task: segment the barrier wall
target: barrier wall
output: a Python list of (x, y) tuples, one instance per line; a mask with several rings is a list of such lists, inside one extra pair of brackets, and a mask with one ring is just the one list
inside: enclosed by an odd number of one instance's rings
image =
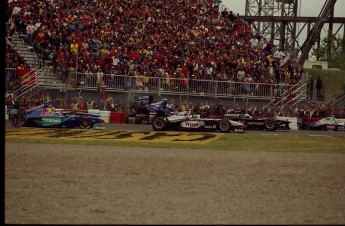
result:
[(127, 115), (127, 113), (121, 112), (111, 112), (110, 117), (110, 123), (119, 124), (123, 124), (125, 123), (125, 119)]
[(276, 119), (281, 120), (287, 120), (291, 122), (289, 125), (292, 131), (293, 130), (298, 130), (297, 122), (297, 118), (295, 117), (276, 117)]

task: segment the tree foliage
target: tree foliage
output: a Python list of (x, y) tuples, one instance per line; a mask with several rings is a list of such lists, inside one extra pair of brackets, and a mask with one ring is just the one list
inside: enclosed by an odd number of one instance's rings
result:
[(317, 47), (313, 48), (313, 55), (315, 55), (318, 60), (322, 60), (328, 62), (330, 68), (340, 68), (341, 70), (345, 70), (345, 36), (342, 37), (334, 35), (329, 33), (329, 35), (323, 38), (321, 42), (320, 47)]

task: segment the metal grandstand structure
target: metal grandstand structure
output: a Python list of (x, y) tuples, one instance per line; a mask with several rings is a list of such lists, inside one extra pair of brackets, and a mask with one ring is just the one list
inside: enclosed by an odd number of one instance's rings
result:
[[(334, 17), (334, 7), (337, 1), (338, 0), (326, 0), (322, 9), (318, 17), (300, 17), (298, 14), (300, 0), (246, 0), (246, 4), (245, 15), (241, 17), (250, 22), (255, 32), (260, 32), (265, 37), (278, 42), (281, 50), (290, 52), (291, 55), (295, 56), (299, 56), (299, 63), (303, 64), (315, 43), (320, 44), (320, 37), (321, 31), (325, 23), (329, 24), (328, 31), (333, 34), (338, 34), (342, 27), (345, 31), (345, 17)], [(301, 46), (297, 41), (306, 28), (307, 37)], [(334, 33), (333, 28), (334, 23), (340, 24), (339, 28)], [(297, 24), (301, 25), (303, 26), (297, 26)]]
[[(287, 51), (296, 56), (300, 51), (301, 53), (299, 60), (301, 64), (307, 59), (309, 52), (315, 43), (320, 41), (320, 33), (325, 23), (329, 23), (329, 29), (333, 34), (333, 24), (338, 23), (342, 25), (334, 34), (338, 33), (342, 27), (345, 29), (345, 18), (334, 18), (334, 7), (337, 0), (325, 0), (325, 3), (318, 17), (299, 17), (297, 14), (300, 0), (246, 0), (246, 11), (245, 15), (241, 17), (251, 23), (254, 31), (259, 32), (264, 36), (279, 42), (280, 50)], [(194, 81), (187, 83), (186, 87), (180, 86), (180, 80), (171, 78), (169, 81), (170, 85), (164, 79), (158, 78), (151, 78), (147, 86), (142, 86), (136, 85), (138, 78), (121, 75), (105, 75), (104, 83), (107, 87), (107, 92), (146, 92), (169, 95), (177, 94), (181, 95), (192, 96), (232, 97), (244, 97), (256, 100), (263, 100), (275, 105), (295, 104), (306, 99), (306, 85), (301, 83), (291, 87), (284, 87), (280, 84), (267, 84), (253, 83), (249, 84), (251, 91), (244, 94), (241, 89), (245, 84), (240, 82), (216, 81)], [(35, 69), (36, 82), (34, 87), (27, 87), (19, 85), (12, 90), (16, 96), (31, 94), (36, 91), (48, 88), (60, 90), (67, 90), (67, 85), (59, 79), (59, 73), (46, 65), (41, 66)], [(32, 48), (21, 40), (19, 36), (14, 35), (13, 42), (15, 49), (29, 62), (35, 67), (37, 66), (37, 56), (33, 53)], [(87, 79), (89, 75), (82, 73), (76, 73), (72, 76), (74, 81), (73, 87), (79, 89), (94, 91), (100, 90), (100, 86), (95, 81)], [(296, 40), (307, 25), (308, 36), (301, 46)], [(124, 81), (126, 77), (131, 87), (126, 87)], [(298, 30), (296, 25), (299, 23), (303, 24), (302, 28)], [(275, 98), (277, 95), (283, 97), (277, 102)]]

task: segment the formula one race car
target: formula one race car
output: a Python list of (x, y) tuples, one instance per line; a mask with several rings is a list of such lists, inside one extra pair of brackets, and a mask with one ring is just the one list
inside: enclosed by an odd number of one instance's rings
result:
[(219, 131), (223, 133), (227, 133), (231, 131), (239, 132), (243, 132), (246, 127), (244, 124), (224, 118), (223, 119), (219, 119), (203, 117), (199, 114), (194, 115), (190, 114), (190, 111), (182, 111), (170, 116), (157, 117), (153, 119), (152, 124), (153, 129), (157, 131), (161, 131), (169, 129), (178, 130), (199, 130), (203, 131), (210, 130)]
[(298, 121), (297, 123), (300, 130), (308, 129), (313, 130), (322, 130), (341, 131), (345, 131), (345, 119), (336, 118), (332, 116), (333, 117), (328, 117), (320, 119), (318, 118), (309, 118), (298, 119)]
[(153, 103), (154, 97), (150, 95), (151, 96), (141, 96), (135, 97), (135, 101), (134, 102), (131, 106), (131, 114), (127, 117), (126, 122), (128, 123), (133, 122), (136, 124), (149, 124), (152, 120), (153, 118), (158, 117), (165, 116), (169, 116), (175, 113), (172, 109), (170, 109), (168, 105), (166, 100), (164, 99), (160, 101)]
[(27, 127), (31, 126), (36, 127), (54, 127), (73, 128), (78, 127), (82, 129), (97, 128), (103, 128), (105, 127), (101, 124), (105, 122), (100, 116), (76, 111), (58, 111), (48, 103), (44, 103), (40, 105), (24, 111), (20, 113), (14, 117), (13, 122), (16, 127)]
[(280, 120), (273, 118), (254, 118), (251, 116), (247, 114), (231, 113), (227, 113), (223, 116), (234, 121), (240, 122), (246, 125), (248, 129), (256, 129), (261, 130), (274, 131), (278, 129), (286, 130), (290, 130), (289, 124), (290, 122), (286, 120)]

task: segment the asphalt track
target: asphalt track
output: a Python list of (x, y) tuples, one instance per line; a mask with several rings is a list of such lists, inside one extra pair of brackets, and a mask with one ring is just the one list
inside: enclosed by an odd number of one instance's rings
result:
[[(278, 130), (274, 131), (258, 130), (252, 130), (246, 129), (244, 133), (262, 134), (273, 135), (298, 135), (313, 136), (318, 137), (320, 136), (345, 137), (345, 131), (327, 131), (305, 130)], [(150, 132), (154, 131), (151, 125), (135, 124), (112, 124), (109, 123), (105, 124), (105, 130), (115, 131), (131, 131)], [(7, 120), (6, 123), (6, 128), (14, 128), (14, 127), (11, 122)], [(196, 131), (192, 131), (196, 133), (198, 132)]]
[[(296, 135), (317, 136), (326, 136), (341, 137), (345, 137), (345, 132), (343, 131), (326, 131), (304, 130), (278, 130), (274, 131), (258, 130), (251, 130), (247, 129), (244, 133), (263, 134), (275, 134), (282, 135), (280, 134), (292, 135)], [(133, 124), (106, 124), (106, 129), (109, 130), (122, 130), (139, 131), (143, 131), (147, 132), (154, 131), (151, 125)]]

